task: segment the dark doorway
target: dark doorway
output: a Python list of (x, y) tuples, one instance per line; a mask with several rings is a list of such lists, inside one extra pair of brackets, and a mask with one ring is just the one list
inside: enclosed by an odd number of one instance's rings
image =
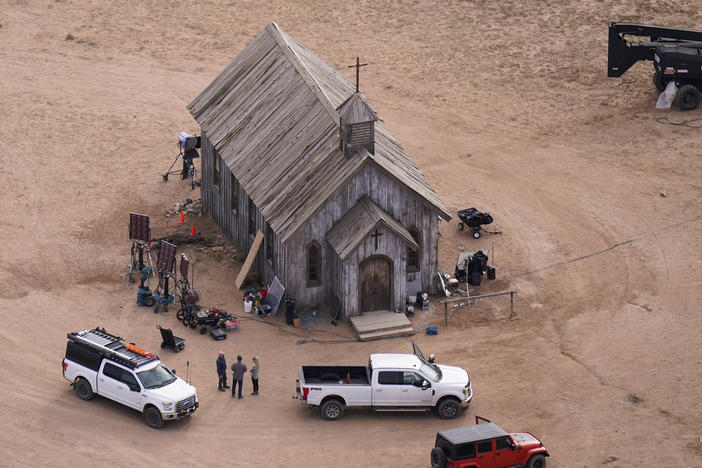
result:
[(374, 256), (366, 259), (359, 265), (359, 293), (360, 313), (381, 310), (391, 310), (392, 286), (393, 270), (391, 261), (387, 257), (381, 256)]

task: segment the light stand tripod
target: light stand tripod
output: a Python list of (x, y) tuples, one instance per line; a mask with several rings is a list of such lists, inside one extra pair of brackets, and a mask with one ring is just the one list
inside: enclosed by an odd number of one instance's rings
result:
[(168, 304), (174, 303), (174, 296), (170, 294), (169, 287), (169, 281), (172, 275), (175, 262), (176, 251), (177, 247), (173, 244), (161, 240), (157, 263), (157, 267), (159, 274), (159, 283), (157, 288), (153, 295), (156, 305), (154, 312), (158, 313), (161, 304), (164, 304), (164, 311), (168, 311)]
[[(200, 148), (201, 137), (188, 134), (181, 131), (178, 135), (178, 143), (179, 153), (176, 157), (166, 173), (162, 176), (165, 183), (168, 179), (169, 175), (179, 174), (183, 180), (191, 178), (191, 189), (194, 189), (196, 183), (195, 178), (196, 171), (193, 160), (200, 156), (196, 148)], [(173, 168), (182, 156), (182, 169), (179, 171), (172, 171)]]

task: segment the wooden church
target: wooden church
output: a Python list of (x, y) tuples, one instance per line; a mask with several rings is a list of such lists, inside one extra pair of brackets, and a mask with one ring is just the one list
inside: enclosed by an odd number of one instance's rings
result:
[(265, 237), (253, 266), (269, 285), (275, 276), (297, 300), (298, 308), (333, 304), (338, 297), (345, 318), (371, 311), (403, 309), (409, 292), (436, 290), (438, 261), (438, 217), (450, 220), (450, 214), (429, 184), (354, 84), (280, 29), (274, 21), (265, 28), (187, 108), (202, 129), (202, 197), (204, 205), (243, 252), (249, 250), (259, 229)]

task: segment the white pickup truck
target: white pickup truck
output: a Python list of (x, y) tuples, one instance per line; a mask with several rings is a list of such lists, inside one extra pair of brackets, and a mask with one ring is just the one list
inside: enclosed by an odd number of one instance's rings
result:
[(190, 415), (198, 408), (199, 404), (195, 388), (178, 377), (160, 361), (158, 357), (130, 344), (125, 344), (120, 337), (108, 333), (103, 329), (96, 328), (67, 334), (68, 340), (65, 357), (62, 361), (64, 378), (72, 384), (78, 397), (84, 400), (90, 400), (97, 394), (142, 412), (148, 425), (156, 429), (162, 427), (164, 420), (177, 420)]
[(369, 407), (377, 411), (427, 411), (435, 407), (439, 416), (444, 419), (459, 417), (462, 407), (467, 407), (473, 398), (470, 377), (466, 371), (457, 367), (435, 364), (433, 355), (427, 360), (413, 341), (414, 354), (371, 354), (368, 366), (300, 366), (296, 394), (292, 397), (309, 405), (320, 408), (322, 419), (335, 420), (342, 418), (345, 407)]

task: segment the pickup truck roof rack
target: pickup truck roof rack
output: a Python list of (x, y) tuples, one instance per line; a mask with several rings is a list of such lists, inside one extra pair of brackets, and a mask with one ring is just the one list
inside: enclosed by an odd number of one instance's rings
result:
[(152, 354), (145, 355), (137, 353), (126, 348), (123, 338), (106, 332), (104, 328), (97, 328), (90, 330), (85, 330), (78, 332), (68, 333), (67, 338), (72, 341), (83, 344), (99, 353), (105, 358), (126, 366), (133, 369), (158, 359), (158, 357)]

